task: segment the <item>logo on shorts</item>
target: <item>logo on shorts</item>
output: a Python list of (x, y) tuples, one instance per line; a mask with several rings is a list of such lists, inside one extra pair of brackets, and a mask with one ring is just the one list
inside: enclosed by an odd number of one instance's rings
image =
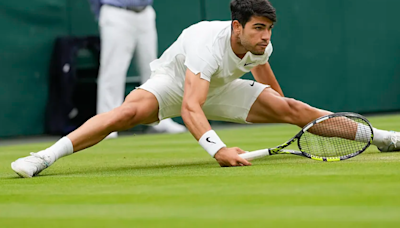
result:
[(206, 141), (210, 143), (217, 144), (209, 139), (211, 138), (209, 137), (208, 137), (207, 136)]
[(249, 65), (254, 64), (256, 62), (251, 62), (249, 63), (245, 63), (244, 65), (245, 67)]
[(250, 86), (254, 86), (255, 82), (254, 80), (251, 85), (250, 83)]

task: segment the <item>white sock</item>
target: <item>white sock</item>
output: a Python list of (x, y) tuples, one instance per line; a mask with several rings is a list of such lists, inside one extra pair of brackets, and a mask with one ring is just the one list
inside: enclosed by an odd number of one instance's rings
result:
[[(379, 147), (386, 145), (386, 139), (391, 136), (389, 131), (380, 130), (373, 127), (372, 130), (374, 133), (374, 140), (372, 140), (372, 145)], [(360, 142), (368, 142), (371, 137), (371, 134), (369, 128), (363, 124), (360, 124), (359, 122), (357, 129), (356, 138), (353, 140)]]
[(365, 143), (369, 141), (371, 137), (370, 127), (364, 125), (360, 123), (358, 123), (358, 126), (355, 138), (355, 141), (361, 142), (365, 142)]
[[(374, 128), (373, 129), (374, 138), (372, 144), (378, 146), (378, 147), (383, 146), (386, 144), (385, 139), (386, 139), (391, 136), (389, 131), (381, 130)], [(367, 142), (369, 141), (371, 136), (370, 133), (369, 127), (362, 124), (358, 123), (357, 133), (356, 134), (355, 141), (363, 142)]]
[(60, 158), (71, 154), (73, 153), (73, 146), (71, 140), (67, 137), (63, 137), (50, 147), (44, 150), (37, 153), (39, 155), (44, 156), (46, 160), (50, 165)]

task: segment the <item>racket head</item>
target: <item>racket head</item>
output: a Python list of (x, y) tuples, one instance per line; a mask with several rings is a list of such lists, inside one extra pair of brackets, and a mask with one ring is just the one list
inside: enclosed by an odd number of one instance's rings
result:
[(304, 156), (315, 160), (324, 161), (339, 161), (348, 159), (356, 156), (362, 153), (371, 145), (373, 138), (373, 130), (369, 121), (361, 115), (355, 113), (345, 112), (336, 113), (321, 117), (306, 125), (297, 136), (298, 138), (297, 142), (300, 150)]

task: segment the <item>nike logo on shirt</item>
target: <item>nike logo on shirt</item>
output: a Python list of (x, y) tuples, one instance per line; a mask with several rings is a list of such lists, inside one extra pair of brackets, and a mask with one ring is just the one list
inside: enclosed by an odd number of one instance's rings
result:
[(255, 63), (256, 62), (252, 62), (248, 63), (245, 63), (244, 66), (247, 66)]

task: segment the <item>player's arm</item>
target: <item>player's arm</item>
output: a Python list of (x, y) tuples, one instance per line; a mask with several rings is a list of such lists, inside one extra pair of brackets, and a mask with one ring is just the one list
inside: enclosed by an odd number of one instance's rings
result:
[(207, 80), (201, 79), (200, 73), (196, 75), (191, 71), (187, 68), (186, 74), (183, 100), (182, 102), (181, 115), (186, 126), (195, 138), (199, 140), (204, 133), (211, 130), (211, 127), (202, 109), (202, 107), (206, 100), (210, 84)]
[(270, 85), (272, 89), (273, 89), (278, 92), (281, 96), (285, 96), (284, 95), (280, 86), (273, 72), (269, 63), (268, 62), (262, 65), (259, 65), (253, 68), (251, 71), (253, 75), (257, 82), (264, 84)]
[(186, 74), (183, 99), (182, 103), (181, 114), (183, 120), (186, 126), (199, 143), (210, 155), (216, 159), (221, 166), (231, 166), (252, 165), (249, 162), (237, 155), (244, 152), (238, 148), (226, 148), (226, 146), (212, 129), (202, 109), (202, 106), (206, 101), (210, 83), (206, 80), (200, 77), (201, 73), (196, 75), (187, 68)]

